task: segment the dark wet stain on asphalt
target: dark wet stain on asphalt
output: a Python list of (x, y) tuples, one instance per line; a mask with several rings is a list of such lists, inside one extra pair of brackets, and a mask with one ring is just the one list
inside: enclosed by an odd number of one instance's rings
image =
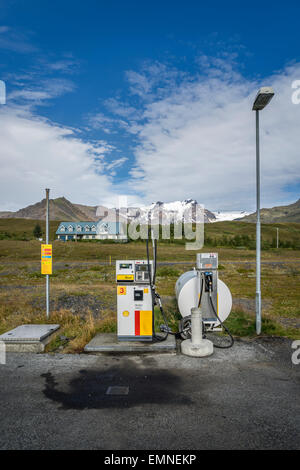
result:
[[(184, 380), (178, 376), (169, 371), (152, 368), (140, 368), (128, 362), (126, 364), (122, 364), (101, 370), (82, 370), (74, 376), (65, 380), (60, 384), (53, 374), (49, 372), (41, 375), (45, 382), (43, 393), (49, 399), (60, 404), (62, 409), (92, 409), (115, 408), (128, 408), (150, 403), (164, 404), (189, 405), (192, 401), (183, 389)], [(107, 395), (106, 392), (109, 386), (124, 386), (129, 387), (129, 395)]]

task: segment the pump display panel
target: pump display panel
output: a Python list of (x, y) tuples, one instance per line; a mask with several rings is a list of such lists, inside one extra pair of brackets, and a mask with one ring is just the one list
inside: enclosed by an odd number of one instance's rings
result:
[(132, 269), (132, 264), (130, 263), (120, 263), (119, 266), (120, 269)]
[(132, 283), (134, 282), (139, 283), (150, 283), (149, 274), (149, 268), (150, 266), (150, 272), (152, 276), (152, 259), (149, 266), (147, 260), (130, 260), (126, 261), (116, 261), (116, 278), (117, 282)]

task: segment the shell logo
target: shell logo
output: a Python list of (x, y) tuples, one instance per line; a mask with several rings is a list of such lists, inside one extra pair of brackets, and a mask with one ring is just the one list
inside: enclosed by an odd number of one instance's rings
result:
[(122, 312), (122, 314), (124, 317), (128, 317), (129, 315), (129, 311), (126, 311), (126, 310)]

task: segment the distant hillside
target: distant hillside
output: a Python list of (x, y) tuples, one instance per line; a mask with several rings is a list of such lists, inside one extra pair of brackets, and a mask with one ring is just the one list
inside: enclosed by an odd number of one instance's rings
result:
[[(293, 222), (300, 223), (300, 199), (292, 204), (285, 206), (281, 206), (270, 208), (265, 208), (261, 209), (261, 222), (266, 223), (278, 223)], [(256, 222), (256, 212), (242, 218), (234, 219), (239, 221), (248, 222)]]
[[(110, 210), (103, 206), (90, 206), (79, 204), (74, 204), (64, 197), (54, 199), (50, 199), (50, 220), (65, 221), (97, 221), (106, 214), (112, 212), (115, 217), (115, 210)], [(148, 219), (148, 212), (155, 214), (159, 209), (164, 214), (164, 220), (168, 223), (175, 222), (182, 220), (182, 216), (185, 210), (193, 208), (198, 203), (192, 199), (188, 199), (183, 201), (175, 201), (168, 203), (158, 202), (154, 203), (149, 206), (141, 206), (133, 211), (134, 215), (132, 217), (128, 216), (128, 220), (136, 218), (143, 223)], [(300, 199), (296, 202), (289, 205), (270, 208), (261, 210), (261, 221), (264, 223), (278, 223), (293, 222), (300, 223)], [(0, 212), (0, 219), (6, 219), (15, 218), (22, 219), (45, 220), (46, 206), (46, 200), (44, 199), (36, 204), (30, 205), (15, 212), (5, 211)], [(223, 215), (226, 213), (213, 213), (205, 208), (204, 221), (210, 223), (225, 219), (232, 220), (234, 212), (230, 213), (230, 217)], [(256, 213), (245, 216), (233, 219), (237, 221), (248, 222), (256, 222)]]
[[(97, 207), (81, 205), (82, 204), (73, 204), (62, 196), (61, 198), (51, 199), (49, 203), (50, 215), (50, 220), (83, 221), (95, 221), (99, 219), (96, 215)], [(0, 218), (20, 218), (40, 220), (45, 220), (46, 208), (46, 199), (34, 204), (26, 207), (15, 212), (10, 212), (6, 211), (0, 212)]]
[[(128, 211), (134, 215), (128, 216), (128, 220), (137, 219), (141, 223), (147, 223), (150, 212), (152, 215), (152, 223), (159, 219), (159, 214), (163, 214), (165, 223), (172, 223), (181, 221), (184, 213), (194, 222), (195, 213), (192, 210), (196, 208), (197, 202), (191, 199), (182, 201), (176, 201), (169, 203), (158, 202), (154, 203), (149, 206), (143, 206), (136, 208), (132, 208)], [(88, 206), (80, 204), (74, 204), (62, 196), (62, 198), (50, 199), (50, 220), (69, 221), (97, 221), (106, 214), (107, 218), (110, 214), (113, 219), (115, 219), (116, 210), (101, 206)], [(45, 199), (35, 204), (26, 207), (15, 212), (4, 211), (0, 213), (0, 218), (19, 218), (39, 220), (45, 220), (46, 206), (46, 200)], [(213, 222), (217, 220), (213, 213), (206, 209), (204, 211), (204, 222)]]
[[(214, 251), (219, 251), (220, 247), (234, 248), (238, 246), (243, 246), (255, 250), (255, 224), (232, 221), (224, 221), (226, 222), (210, 223), (206, 224), (205, 229), (205, 250)], [(33, 230), (38, 221), (43, 231), (43, 237), (45, 237), (45, 221), (29, 219), (6, 218), (0, 218), (0, 256), (11, 257), (15, 256), (14, 250), (7, 243), (13, 241), (21, 241), (34, 240)], [(262, 224), (262, 248), (265, 250), (276, 246), (276, 227), (279, 227), (279, 244), (280, 248), (289, 248), (300, 249), (300, 223), (282, 223), (278, 224)], [(56, 238), (55, 234), (58, 226), (58, 221), (52, 220), (50, 223), (49, 238), (51, 242)], [(27, 249), (29, 258), (31, 248), (26, 248), (21, 257), (27, 258)], [(181, 240), (172, 240), (176, 244), (181, 244)], [(160, 245), (170, 242), (161, 240)], [(39, 252), (35, 254), (38, 260)], [(253, 259), (255, 256), (255, 252), (253, 252)], [(64, 251), (67, 257), (70, 256)], [(63, 244), (64, 246), (69, 244)]]

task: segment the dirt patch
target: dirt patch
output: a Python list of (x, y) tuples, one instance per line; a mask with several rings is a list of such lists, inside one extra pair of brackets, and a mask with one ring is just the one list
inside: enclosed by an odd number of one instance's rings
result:
[[(255, 313), (255, 298), (242, 298), (234, 297), (233, 300), (233, 309), (240, 309), (248, 313)], [(270, 300), (266, 299), (262, 299), (262, 309), (269, 309), (272, 307), (272, 303)]]
[(8, 291), (16, 289), (27, 290), (32, 290), (37, 289), (41, 286), (33, 286), (15, 285), (0, 285), (0, 289), (2, 289), (4, 291)]
[[(116, 306), (110, 302), (109, 305), (107, 301), (103, 301), (100, 297), (89, 294), (74, 295), (64, 294), (57, 298), (50, 301), (50, 310), (54, 311), (54, 309), (58, 311), (62, 309), (70, 310), (72, 313), (81, 315), (90, 312), (96, 318), (100, 316), (102, 310), (107, 309), (115, 310)], [(32, 301), (32, 306), (40, 309), (44, 307), (44, 299), (38, 298)]]
[(294, 318), (287, 318), (279, 317), (281, 318), (276, 318), (276, 321), (280, 324), (285, 327), (291, 328), (295, 328), (295, 329), (299, 328), (300, 330), (300, 319)]

